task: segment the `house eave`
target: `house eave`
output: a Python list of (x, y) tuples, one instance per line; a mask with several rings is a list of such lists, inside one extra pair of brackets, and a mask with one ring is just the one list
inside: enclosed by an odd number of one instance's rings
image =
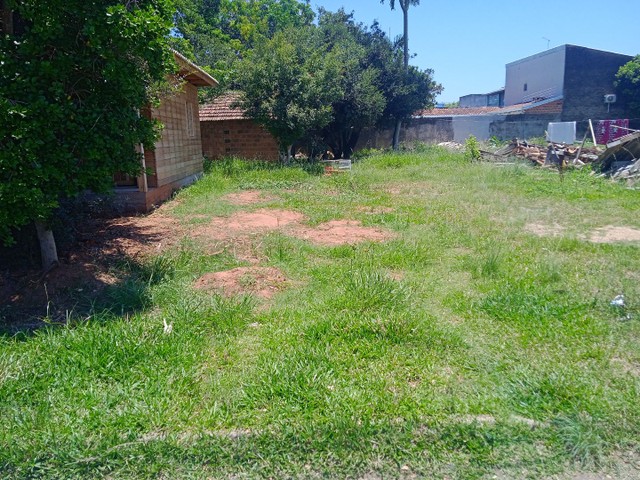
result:
[(175, 60), (179, 67), (180, 76), (186, 81), (195, 86), (202, 87), (214, 87), (218, 86), (218, 81), (208, 73), (175, 50), (173, 50)]

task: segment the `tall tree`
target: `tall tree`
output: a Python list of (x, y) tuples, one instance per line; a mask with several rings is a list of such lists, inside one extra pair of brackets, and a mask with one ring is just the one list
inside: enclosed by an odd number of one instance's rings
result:
[[(409, 49), (408, 44), (409, 40), (408, 31), (408, 23), (409, 7), (412, 5), (418, 6), (421, 0), (397, 0), (403, 13), (403, 60), (405, 69), (408, 70), (409, 66)], [(394, 132), (393, 141), (393, 149), (396, 150), (399, 148), (399, 140), (402, 123), (402, 119), (397, 119)], [(395, 0), (389, 0), (390, 7), (393, 11), (396, 3)], [(385, 0), (381, 0), (381, 4), (385, 2)]]
[[(175, 24), (171, 41), (175, 48), (212, 73), (220, 83), (220, 90), (234, 88), (236, 62), (243, 58), (245, 54), (263, 40), (272, 38), (279, 31), (311, 25), (314, 15), (308, 0), (246, 0), (242, 1), (228, 0), (174, 0), (176, 4)], [(218, 92), (212, 90), (208, 93), (214, 95)]]
[(286, 157), (287, 161), (291, 159), (293, 143), (312, 130), (321, 129), (332, 120), (332, 103), (339, 98), (340, 92), (338, 84), (334, 80), (337, 69), (337, 59), (335, 54), (322, 47), (319, 41), (317, 28), (311, 27), (292, 28), (275, 34), (273, 38), (263, 42), (245, 56), (238, 68), (238, 81), (244, 95), (241, 105), (249, 116), (265, 127), (278, 141), (282, 152)]
[(363, 128), (374, 125), (382, 114), (386, 104), (386, 100), (380, 87), (380, 70), (369, 62), (368, 51), (371, 41), (371, 32), (353, 20), (353, 14), (348, 14), (343, 10), (333, 13), (320, 9), (318, 23), (318, 27), (324, 47), (336, 55), (339, 66), (333, 79), (340, 91), (340, 96), (332, 103), (333, 115), (331, 122), (319, 133), (330, 148), (336, 158), (349, 158), (353, 151)]
[(134, 175), (141, 172), (140, 154), (136, 150), (136, 144), (153, 145), (157, 132), (155, 123), (137, 114), (140, 109), (155, 102), (170, 69), (175, 67), (167, 41), (173, 10), (168, 0), (8, 0), (4, 4), (21, 18), (21, 31), (5, 31), (0, 37), (0, 192), (0, 239), (11, 243), (11, 228), (35, 221), (40, 238), (44, 269), (56, 263), (55, 244), (50, 228), (52, 213), (63, 198), (73, 196), (88, 189), (103, 191), (112, 188), (114, 172), (120, 171)]

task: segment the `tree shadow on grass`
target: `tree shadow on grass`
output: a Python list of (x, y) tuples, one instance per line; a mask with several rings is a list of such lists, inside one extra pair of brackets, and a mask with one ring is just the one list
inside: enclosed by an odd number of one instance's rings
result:
[[(120, 219), (107, 220), (103, 219), (93, 220), (86, 225), (78, 241), (60, 254), (60, 265), (43, 275), (37, 266), (16, 248), (0, 250), (0, 257), (6, 259), (13, 256), (16, 261), (4, 261), (0, 273), (0, 335), (10, 336), (22, 333), (29, 334), (43, 327), (53, 325), (65, 325), (70, 322), (89, 318), (98, 313), (110, 312), (116, 315), (124, 315), (150, 308), (151, 302), (149, 288), (172, 273), (170, 262), (154, 261), (144, 261), (138, 246), (166, 243), (171, 234), (171, 230), (151, 229), (136, 223), (137, 217), (130, 217), (124, 220)], [(27, 255), (34, 248), (29, 244)]]

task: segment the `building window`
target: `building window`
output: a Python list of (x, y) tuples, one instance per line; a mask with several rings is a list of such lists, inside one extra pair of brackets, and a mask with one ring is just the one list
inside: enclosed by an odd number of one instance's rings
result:
[(186, 119), (187, 135), (191, 138), (195, 137), (194, 118), (194, 109), (192, 103), (186, 103)]
[(524, 89), (522, 89), (526, 92), (528, 90), (528, 86), (526, 82), (524, 85)]

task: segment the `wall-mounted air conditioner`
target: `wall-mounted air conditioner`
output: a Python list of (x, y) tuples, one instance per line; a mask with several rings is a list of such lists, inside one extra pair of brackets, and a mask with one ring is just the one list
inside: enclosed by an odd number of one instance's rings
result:
[(614, 94), (608, 94), (604, 95), (604, 102), (608, 104), (615, 103), (617, 99), (617, 96)]

